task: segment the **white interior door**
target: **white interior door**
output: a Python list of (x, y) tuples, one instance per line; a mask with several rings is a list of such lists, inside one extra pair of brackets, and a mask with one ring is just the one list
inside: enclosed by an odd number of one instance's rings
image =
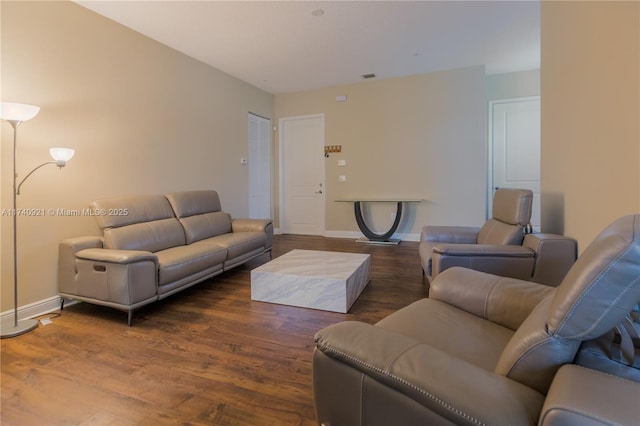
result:
[(490, 121), (492, 152), (492, 177), (490, 194), (492, 200), (495, 189), (501, 187), (530, 189), (534, 193), (531, 223), (535, 231), (540, 231), (540, 97), (528, 97), (490, 102)]
[(270, 120), (249, 113), (248, 118), (248, 149), (249, 187), (249, 218), (259, 218), (261, 219), (272, 218), (271, 198), (271, 161), (270, 138)]
[(324, 115), (284, 118), (280, 120), (281, 185), (280, 225), (283, 233), (311, 235), (322, 235), (324, 231), (324, 122)]

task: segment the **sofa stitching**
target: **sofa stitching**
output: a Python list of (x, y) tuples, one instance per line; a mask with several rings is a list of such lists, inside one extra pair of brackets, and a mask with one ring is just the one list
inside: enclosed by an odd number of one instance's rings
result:
[[(610, 263), (604, 271), (600, 273), (596, 280), (594, 280), (587, 290), (581, 295), (556, 330), (555, 334), (561, 331), (561, 330), (573, 315), (574, 312), (580, 303), (593, 289), (600, 282), (610, 269), (611, 269), (620, 262), (620, 260), (630, 252), (634, 246), (634, 242), (636, 242), (637, 237), (635, 234), (632, 241), (623, 253), (618, 255), (616, 259)], [(613, 306), (613, 304), (611, 304), (609, 309), (605, 310), (594, 326), (598, 324), (601, 319), (606, 315)], [(629, 287), (639, 279), (635, 279), (625, 290), (625, 293)], [(573, 337), (573, 338), (578, 337), (586, 333), (584, 332)]]
[(613, 306), (617, 305), (617, 303), (640, 279), (640, 275), (638, 277), (626, 286), (619, 296), (614, 299), (611, 304), (609, 308), (605, 310), (589, 329), (585, 330), (581, 333), (577, 334), (573, 336), (567, 336), (570, 338), (579, 338), (587, 334), (595, 328), (602, 320), (611, 309)]
[(517, 366), (536, 350), (541, 347), (549, 343), (554, 337), (548, 335), (543, 340), (529, 347), (514, 361), (512, 365), (509, 369), (506, 375), (507, 377), (514, 372)]
[(489, 290), (486, 295), (485, 299), (484, 310), (483, 315), (484, 313), (484, 318), (488, 319), (489, 302), (491, 295), (496, 287), (497, 287), (499, 281), (500, 282), (504, 280), (502, 279), (495, 281), (491, 286)]
[(365, 382), (366, 376), (363, 372), (361, 375), (360, 387), (361, 385), (361, 394), (362, 396), (360, 400), (360, 406), (359, 425), (365, 425), (365, 412), (366, 406), (365, 408), (366, 400), (366, 389)]
[(331, 352), (339, 355), (355, 363), (384, 375), (420, 393), (439, 404), (446, 409), (478, 425), (485, 426), (485, 423), (452, 406), (443, 400), (405, 380), (389, 372), (361, 360), (349, 354), (345, 353), (330, 346), (326, 343), (319, 340), (317, 342), (318, 347), (324, 352)]

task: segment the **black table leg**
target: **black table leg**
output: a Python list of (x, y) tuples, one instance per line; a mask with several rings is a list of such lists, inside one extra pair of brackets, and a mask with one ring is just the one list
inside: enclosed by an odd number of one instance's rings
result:
[(360, 201), (355, 201), (354, 203), (355, 215), (356, 221), (362, 233), (371, 241), (380, 242), (384, 242), (389, 240), (389, 239), (397, 229), (399, 225), (401, 219), (402, 211), (402, 202), (400, 201), (397, 202), (397, 210), (394, 222), (390, 229), (385, 233), (381, 234), (377, 234), (370, 230), (367, 225), (362, 215), (362, 211)]

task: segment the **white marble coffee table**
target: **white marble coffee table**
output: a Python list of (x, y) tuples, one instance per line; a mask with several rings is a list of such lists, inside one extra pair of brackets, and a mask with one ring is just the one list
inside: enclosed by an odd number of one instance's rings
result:
[(365, 254), (306, 250), (295, 249), (251, 271), (251, 300), (344, 313), (347, 312), (369, 282), (370, 268), (370, 255)]

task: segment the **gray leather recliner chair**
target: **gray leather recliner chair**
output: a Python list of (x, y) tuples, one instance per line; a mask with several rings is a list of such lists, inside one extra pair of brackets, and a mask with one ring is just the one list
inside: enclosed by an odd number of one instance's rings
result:
[[(318, 423), (325, 425), (419, 425), (432, 424), (495, 425), (640, 425), (640, 371), (633, 361), (620, 362), (610, 359), (616, 342), (601, 346), (599, 352), (592, 343), (601, 339), (625, 321), (640, 300), (640, 214), (620, 218), (604, 230), (581, 255), (557, 288), (528, 281), (502, 277), (464, 268), (451, 268), (434, 278), (429, 298), (418, 301), (396, 312), (374, 325), (350, 321), (336, 324), (317, 332), (313, 360), (313, 392)], [(589, 350), (589, 368), (579, 365), (584, 350)]]
[(492, 217), (481, 227), (459, 226), (426, 226), (422, 228), (419, 252), (424, 274), (430, 282), (442, 271), (455, 266), (460, 266), (498, 275), (534, 281), (553, 286), (558, 285), (577, 258), (577, 243), (575, 239), (559, 235), (544, 233), (533, 234), (524, 232), (530, 221), (532, 209), (533, 194), (531, 190), (504, 188), (495, 191), (492, 207)]

